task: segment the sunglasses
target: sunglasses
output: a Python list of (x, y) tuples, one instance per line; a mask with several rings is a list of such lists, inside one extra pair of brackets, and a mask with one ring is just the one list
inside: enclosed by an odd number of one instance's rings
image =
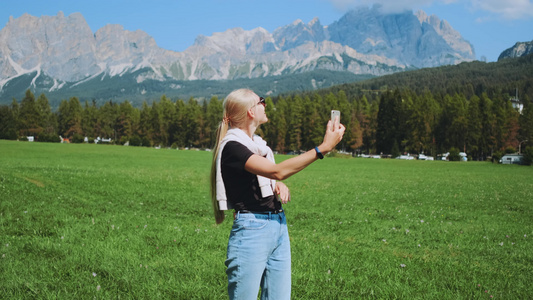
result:
[(255, 105), (257, 105), (261, 104), (262, 105), (265, 107), (266, 107), (266, 102), (264, 98), (262, 97), (260, 97), (260, 101)]

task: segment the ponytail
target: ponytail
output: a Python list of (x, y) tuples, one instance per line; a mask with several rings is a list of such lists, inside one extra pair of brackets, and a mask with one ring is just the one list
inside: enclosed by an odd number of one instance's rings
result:
[(211, 171), (210, 177), (211, 195), (212, 205), (216, 222), (216, 224), (221, 224), (224, 220), (224, 211), (219, 209), (218, 202), (216, 198), (216, 176), (217, 160), (220, 144), (222, 140), (226, 134), (229, 128), (228, 120), (225, 116), (223, 122), (220, 123), (216, 133), (216, 142), (215, 146), (213, 150), (213, 155)]

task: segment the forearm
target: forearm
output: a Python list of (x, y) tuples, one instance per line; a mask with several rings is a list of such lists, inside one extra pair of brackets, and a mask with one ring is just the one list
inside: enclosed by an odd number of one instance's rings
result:
[[(278, 174), (279, 180), (283, 180), (297, 173), (318, 159), (317, 153), (315, 149), (312, 149), (302, 154), (284, 161), (278, 164), (277, 166), (279, 169)], [(323, 144), (318, 147), (320, 152), (324, 154), (324, 155), (331, 151), (331, 149)]]
[(277, 164), (272, 162), (265, 158), (258, 155), (252, 155), (247, 161), (244, 169), (251, 173), (273, 179), (278, 180), (283, 180), (302, 170), (317, 159), (316, 151), (313, 149)]
[(286, 179), (302, 170), (313, 162), (317, 160), (318, 158), (314, 149), (312, 149), (302, 154), (286, 160), (276, 165), (276, 176), (278, 180), (282, 180)]

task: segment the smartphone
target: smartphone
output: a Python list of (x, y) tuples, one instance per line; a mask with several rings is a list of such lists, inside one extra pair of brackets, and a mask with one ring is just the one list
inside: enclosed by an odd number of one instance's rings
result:
[(331, 110), (331, 121), (333, 122), (335, 121), (335, 117), (339, 116), (338, 117), (339, 122), (340, 124), (340, 111), (338, 110)]

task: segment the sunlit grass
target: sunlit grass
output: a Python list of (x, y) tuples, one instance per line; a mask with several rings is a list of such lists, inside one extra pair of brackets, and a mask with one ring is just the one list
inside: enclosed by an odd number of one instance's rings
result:
[[(214, 225), (208, 194), (208, 175), (212, 153), (207, 152), (96, 145), (49, 144), (0, 141), (0, 294), (7, 298), (142, 298), (227, 299), (224, 259), (231, 222), (230, 212), (222, 226)], [(485, 163), (326, 158), (286, 181), (292, 192), (292, 202), (286, 205), (293, 257), (293, 299), (416, 298), (460, 299), (489, 298), (523, 299), (532, 296), (533, 260), (530, 241), (533, 236), (533, 168)], [(276, 156), (278, 161), (288, 157)]]

